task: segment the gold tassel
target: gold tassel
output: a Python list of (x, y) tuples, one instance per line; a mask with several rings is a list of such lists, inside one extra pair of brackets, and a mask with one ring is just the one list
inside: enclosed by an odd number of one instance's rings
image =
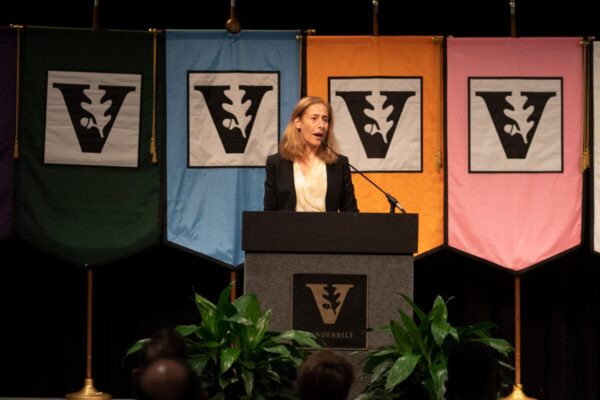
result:
[(583, 172), (587, 170), (589, 168), (590, 164), (590, 160), (589, 149), (584, 149), (582, 154), (580, 162), (580, 166), (581, 172)]
[(440, 98), (440, 111), (439, 126), (438, 147), (435, 153), (434, 158), (435, 166), (438, 173), (442, 171), (443, 167), (443, 155), (444, 133), (444, 87), (443, 83), (444, 59), (443, 54), (445, 41), (443, 37), (432, 37), (433, 42), (440, 46), (440, 74), (438, 80), (441, 89)]
[(586, 38), (579, 43), (583, 46), (583, 75), (584, 95), (584, 99), (583, 122), (584, 122), (582, 140), (582, 153), (580, 163), (580, 169), (583, 174), (590, 166), (589, 137), (589, 98), (590, 94), (588, 85), (589, 81), (589, 76), (588, 59), (587, 55), (588, 51), (589, 38)]
[(435, 153), (435, 163), (437, 172), (440, 172), (442, 169), (443, 163), (442, 152), (440, 148), (438, 148)]

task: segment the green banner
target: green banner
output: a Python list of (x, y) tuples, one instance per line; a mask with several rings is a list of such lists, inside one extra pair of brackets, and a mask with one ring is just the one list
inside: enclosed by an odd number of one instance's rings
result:
[[(20, 149), (17, 177), (15, 229), (18, 237), (56, 256), (80, 265), (93, 266), (121, 258), (158, 243), (160, 239), (160, 164), (153, 162), (150, 152), (152, 137), (153, 83), (153, 35), (145, 32), (129, 32), (28, 28), (23, 31), (19, 145)], [(163, 118), (157, 118), (157, 138), (161, 138), (164, 127)], [(160, 101), (156, 116), (164, 116), (164, 103)], [(161, 52), (158, 65), (164, 65), (164, 57)]]

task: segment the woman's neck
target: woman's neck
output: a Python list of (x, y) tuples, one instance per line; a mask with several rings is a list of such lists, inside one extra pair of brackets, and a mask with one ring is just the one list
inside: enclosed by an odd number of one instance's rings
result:
[(311, 163), (317, 156), (318, 150), (318, 146), (317, 148), (313, 148), (306, 146), (302, 155), (301, 154), (301, 158), (304, 162), (309, 163)]

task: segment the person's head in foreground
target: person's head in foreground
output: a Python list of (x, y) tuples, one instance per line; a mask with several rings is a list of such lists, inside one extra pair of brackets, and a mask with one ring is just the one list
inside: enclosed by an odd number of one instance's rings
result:
[(325, 350), (321, 350), (308, 357), (298, 370), (297, 379), (298, 390), (302, 400), (345, 400), (354, 381), (354, 371), (352, 366), (345, 358), (330, 351)]

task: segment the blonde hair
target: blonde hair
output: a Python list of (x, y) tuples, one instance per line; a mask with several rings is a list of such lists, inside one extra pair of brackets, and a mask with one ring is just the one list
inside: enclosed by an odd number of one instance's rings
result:
[[(327, 146), (333, 149), (334, 151), (339, 152), (337, 142), (333, 131), (334, 121), (331, 105), (320, 97), (314, 96), (308, 96), (301, 99), (296, 105), (293, 110), (279, 146), (279, 150), (283, 158), (294, 161), (302, 157), (305, 150), (305, 145), (300, 132), (295, 126), (295, 118), (301, 118), (306, 110), (311, 106), (315, 104), (321, 104), (326, 107), (329, 115), (329, 126), (324, 139), (327, 143)], [(337, 160), (337, 156), (331, 152), (328, 148), (320, 147), (317, 152), (317, 157), (327, 164), (332, 164)]]

